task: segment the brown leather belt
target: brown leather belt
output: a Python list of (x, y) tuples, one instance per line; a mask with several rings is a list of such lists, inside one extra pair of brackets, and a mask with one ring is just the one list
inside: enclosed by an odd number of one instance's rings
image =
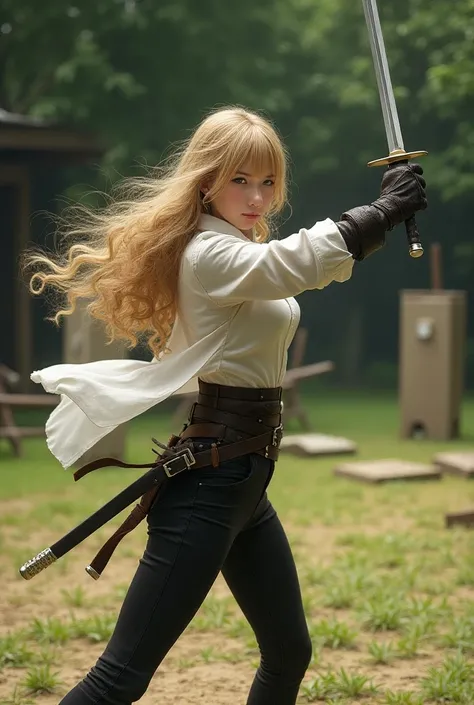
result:
[[(220, 462), (250, 453), (258, 453), (276, 462), (283, 431), (281, 420), (281, 405), (282, 388), (248, 388), (211, 384), (199, 379), (199, 392), (197, 401), (192, 404), (187, 422), (178, 436), (172, 435), (166, 446), (152, 439), (165, 450), (161, 457), (166, 459), (162, 466), (168, 478), (184, 470), (212, 465), (217, 468)], [(121, 539), (132, 530), (145, 518), (164, 483), (146, 492), (127, 518), (102, 547), (86, 570), (95, 580), (100, 576)], [(107, 459), (99, 459), (78, 470), (74, 475), (75, 480), (96, 469), (111, 464)], [(208, 451), (197, 452), (191, 439), (208, 437), (215, 439)], [(129, 468), (145, 466), (114, 462), (120, 466)], [(194, 462), (189, 463), (189, 452)]]

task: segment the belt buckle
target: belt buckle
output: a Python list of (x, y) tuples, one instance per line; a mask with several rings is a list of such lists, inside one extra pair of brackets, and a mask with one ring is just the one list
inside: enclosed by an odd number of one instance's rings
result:
[(189, 448), (185, 448), (174, 457), (163, 464), (163, 468), (166, 474), (169, 478), (178, 474), (188, 469), (192, 465), (196, 463), (195, 457)]
[(283, 424), (281, 423), (280, 422), (279, 426), (273, 429), (272, 438), (272, 446), (278, 446), (281, 441), (283, 434)]
[(272, 447), (278, 447), (281, 441), (283, 433), (283, 425), (281, 422), (280, 425), (273, 429), (271, 446), (269, 444), (265, 448), (265, 457), (268, 458), (269, 456), (269, 448)]

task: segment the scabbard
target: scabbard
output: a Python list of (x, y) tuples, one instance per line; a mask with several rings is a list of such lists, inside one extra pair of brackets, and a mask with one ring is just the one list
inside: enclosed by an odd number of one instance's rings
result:
[(33, 577), (60, 558), (83, 541), (126, 508), (133, 502), (153, 489), (158, 490), (165, 478), (162, 467), (156, 465), (130, 485), (55, 543), (42, 551), (19, 568), (20, 576), (28, 580)]

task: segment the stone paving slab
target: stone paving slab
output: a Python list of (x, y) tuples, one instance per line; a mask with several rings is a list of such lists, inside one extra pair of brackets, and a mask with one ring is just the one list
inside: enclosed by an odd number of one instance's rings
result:
[(345, 438), (323, 434), (309, 433), (303, 434), (291, 434), (283, 436), (280, 446), (280, 452), (290, 453), (301, 456), (318, 456), (348, 454), (352, 454), (357, 451), (357, 447), (355, 443)]
[(457, 526), (474, 527), (474, 511), (471, 509), (462, 511), (449, 513), (445, 514), (445, 524), (447, 528)]
[(433, 461), (444, 473), (456, 474), (461, 476), (470, 477), (474, 476), (474, 450), (472, 451), (452, 451), (439, 453), (434, 456)]
[(372, 483), (378, 483), (390, 481), (401, 480), (440, 479), (442, 475), (441, 471), (437, 468), (431, 465), (395, 459), (382, 459), (378, 460), (343, 463), (334, 468), (334, 474), (359, 480)]

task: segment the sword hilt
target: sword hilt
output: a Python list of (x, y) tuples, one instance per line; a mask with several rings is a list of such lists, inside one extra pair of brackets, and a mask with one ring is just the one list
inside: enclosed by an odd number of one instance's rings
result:
[(409, 253), (412, 258), (417, 258), (423, 256), (424, 250), (420, 238), (417, 225), (415, 216), (413, 216), (405, 221), (406, 231), (409, 248)]
[(20, 574), (24, 579), (28, 580), (32, 578), (57, 560), (57, 558), (52, 551), (50, 547), (42, 551), (22, 565), (19, 570)]
[[(411, 160), (417, 158), (427, 155), (426, 151), (407, 152), (401, 149), (395, 149), (386, 157), (368, 162), (368, 167), (377, 166), (383, 166), (388, 165), (389, 168), (400, 163), (407, 163)], [(406, 220), (405, 223), (410, 256), (414, 258), (422, 257), (424, 251), (420, 239), (415, 216)]]

